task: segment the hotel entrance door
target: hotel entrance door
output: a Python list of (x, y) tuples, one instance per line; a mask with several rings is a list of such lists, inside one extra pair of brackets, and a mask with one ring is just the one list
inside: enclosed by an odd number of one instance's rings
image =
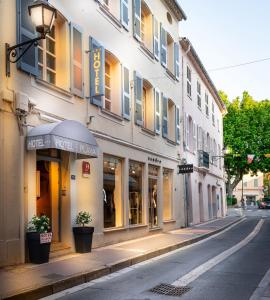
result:
[(48, 216), (50, 219), (50, 223), (51, 229), (53, 233), (53, 242), (60, 242), (60, 203), (59, 199), (60, 183), (60, 163), (52, 158), (38, 158), (37, 161), (36, 175), (37, 185), (36, 210), (37, 216), (44, 215)]

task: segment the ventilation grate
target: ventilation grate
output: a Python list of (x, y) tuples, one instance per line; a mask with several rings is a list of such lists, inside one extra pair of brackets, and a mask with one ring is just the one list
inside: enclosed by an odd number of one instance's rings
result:
[(172, 296), (181, 296), (191, 290), (191, 287), (185, 286), (184, 287), (176, 286), (171, 285), (171, 284), (162, 283), (158, 285), (150, 290), (152, 292), (158, 294)]

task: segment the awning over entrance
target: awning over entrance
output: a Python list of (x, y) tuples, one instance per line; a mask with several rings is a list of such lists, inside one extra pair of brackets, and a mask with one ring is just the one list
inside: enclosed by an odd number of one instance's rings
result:
[(79, 122), (72, 120), (66, 120), (58, 123), (52, 123), (48, 124), (40, 125), (30, 130), (27, 137), (27, 149), (29, 150), (46, 149), (53, 148), (67, 151), (79, 154), (79, 156), (86, 157), (98, 157), (98, 147), (95, 139), (93, 135), (84, 125)]

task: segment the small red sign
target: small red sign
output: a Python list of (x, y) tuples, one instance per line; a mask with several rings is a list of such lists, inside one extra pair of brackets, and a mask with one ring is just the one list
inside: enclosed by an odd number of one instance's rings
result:
[(40, 244), (49, 243), (51, 243), (52, 239), (52, 232), (48, 232), (50, 233), (41, 233), (40, 236)]
[(83, 161), (82, 164), (82, 173), (83, 177), (89, 177), (90, 173), (90, 163), (86, 161)]

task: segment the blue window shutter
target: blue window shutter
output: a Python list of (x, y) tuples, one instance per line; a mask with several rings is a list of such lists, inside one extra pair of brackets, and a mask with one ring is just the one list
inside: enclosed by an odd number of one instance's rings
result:
[(177, 105), (175, 111), (176, 115), (175, 118), (176, 128), (175, 132), (176, 136), (176, 143), (179, 144), (180, 144), (180, 107), (178, 106)]
[(70, 44), (71, 54), (71, 89), (72, 93), (80, 97), (83, 97), (84, 93), (83, 86), (83, 38), (82, 31), (80, 27), (72, 23), (70, 23), (70, 34), (71, 40), (70, 38), (71, 46)]
[(160, 92), (156, 87), (154, 92), (155, 98), (155, 130), (156, 134), (160, 134), (161, 130), (161, 124), (160, 126), (161, 120), (161, 98)]
[[(105, 81), (104, 83), (105, 75), (105, 50), (103, 46), (96, 40), (92, 37), (90, 37), (90, 101), (91, 103), (100, 107), (103, 107), (103, 101), (105, 93)], [(100, 63), (101, 61), (100, 71), (99, 82), (100, 82), (99, 86), (99, 90), (97, 94), (95, 87), (95, 82), (96, 78), (94, 68), (94, 51), (98, 49), (100, 49)]]
[(133, 0), (133, 34), (135, 38), (139, 41), (141, 41), (141, 0)]
[(130, 120), (130, 83), (129, 76), (130, 78), (129, 71), (124, 65), (122, 68), (122, 111), (123, 117), (129, 120)]
[(180, 76), (180, 57), (179, 59), (180, 54), (180, 50), (179, 43), (177, 42), (175, 43), (174, 44), (174, 73), (176, 74), (174, 74), (177, 80), (179, 80)]
[[(21, 43), (34, 38), (38, 36), (37, 35), (28, 12), (28, 6), (34, 2), (33, 0), (17, 0), (16, 4), (17, 12), (17, 43)], [(38, 47), (32, 46), (23, 56), (18, 62), (17, 65), (18, 68), (26, 72), (35, 76), (38, 76)], [(27, 46), (23, 46), (19, 51), (21, 54)]]
[(158, 21), (154, 16), (153, 19), (153, 43), (154, 55), (156, 59), (157, 60), (159, 61), (160, 52), (159, 37), (159, 25)]
[(129, 0), (121, 0), (121, 22), (124, 28), (128, 30), (129, 28), (128, 29), (129, 23), (129, 14), (128, 10)]
[(142, 105), (143, 105), (142, 101), (143, 93), (143, 81), (141, 76), (135, 71), (134, 72), (134, 96), (135, 104), (134, 103), (135, 110), (135, 123), (138, 125), (142, 126), (143, 124), (143, 110)]
[(168, 137), (168, 98), (163, 95), (162, 96), (162, 136), (166, 138)]
[(160, 24), (160, 56), (161, 64), (165, 67), (167, 67), (167, 33), (163, 27), (162, 28), (162, 24)]

